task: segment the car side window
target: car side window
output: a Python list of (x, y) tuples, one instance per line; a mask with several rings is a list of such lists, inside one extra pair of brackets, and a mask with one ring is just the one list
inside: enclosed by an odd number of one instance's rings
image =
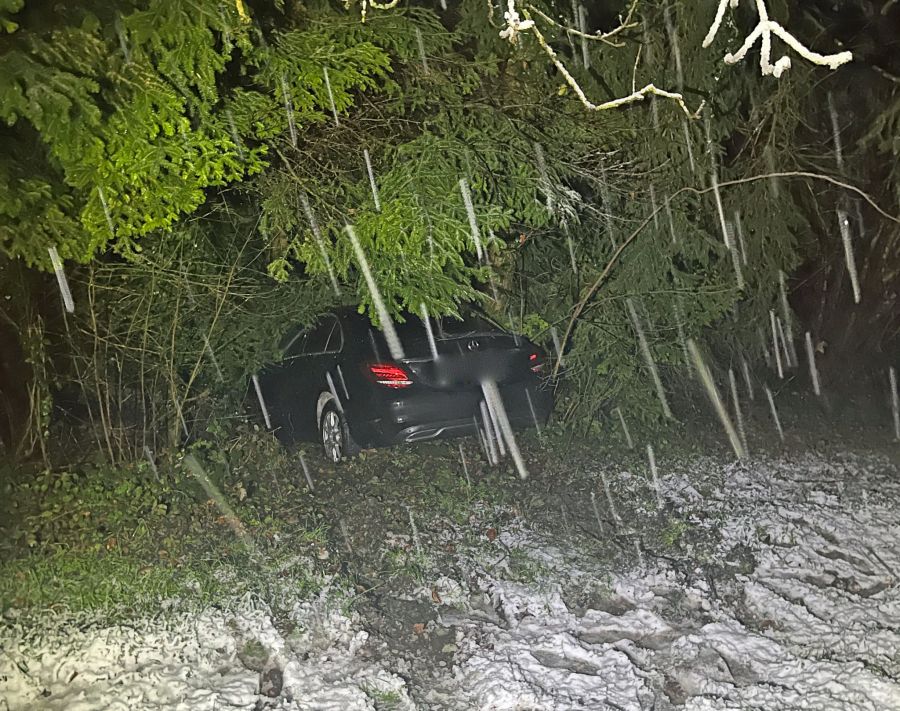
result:
[(337, 317), (332, 314), (325, 314), (312, 328), (297, 334), (289, 343), (285, 351), (285, 358), (293, 358), (305, 355), (307, 356), (338, 352), (343, 347), (343, 339), (341, 329)]
[(302, 355), (306, 340), (309, 334), (307, 329), (300, 328), (286, 342), (282, 349), (285, 358), (293, 358)]

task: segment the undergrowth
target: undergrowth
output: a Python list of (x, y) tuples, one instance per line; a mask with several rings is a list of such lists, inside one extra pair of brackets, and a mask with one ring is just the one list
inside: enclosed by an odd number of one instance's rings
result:
[(316, 554), (326, 540), (327, 527), (308, 506), (309, 496), (301, 473), (298, 480), (291, 456), (260, 438), (256, 441), (243, 437), (228, 450), (199, 443), (191, 448), (205, 475), (207, 485), (222, 496), (212, 497), (183, 463), (183, 453), (159, 462), (140, 461), (124, 467), (86, 466), (75, 470), (57, 471), (20, 469), (3, 473), (3, 501), (0, 505), (0, 612), (62, 607), (72, 611), (99, 611), (111, 614), (157, 608), (162, 600), (177, 598), (185, 602), (211, 602), (248, 591), (263, 595), (273, 579), (305, 593), (317, 589), (321, 577)]

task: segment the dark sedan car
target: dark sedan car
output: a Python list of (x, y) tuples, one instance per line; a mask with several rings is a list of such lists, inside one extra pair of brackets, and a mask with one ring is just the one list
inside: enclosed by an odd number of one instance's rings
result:
[(313, 327), (289, 332), (282, 348), (283, 359), (260, 373), (260, 389), (274, 429), (282, 441), (322, 441), (329, 459), (336, 462), (361, 448), (479, 433), (489, 452), (502, 452), (504, 435), (511, 429), (539, 425), (546, 421), (554, 404), (551, 390), (543, 381), (544, 356), (540, 349), (523, 337), (502, 330), (476, 314), (468, 315), (462, 320), (447, 318), (429, 319), (428, 327), (419, 317), (407, 316), (403, 324), (394, 324), (403, 350), (403, 358), (393, 358), (384, 334), (352, 309), (341, 310), (323, 315)]

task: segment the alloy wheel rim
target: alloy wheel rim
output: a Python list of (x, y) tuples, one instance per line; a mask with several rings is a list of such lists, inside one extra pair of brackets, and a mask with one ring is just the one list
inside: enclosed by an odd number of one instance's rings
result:
[(342, 436), (340, 419), (337, 413), (333, 411), (329, 411), (325, 416), (322, 428), (323, 444), (327, 454), (331, 461), (335, 463), (340, 461), (342, 454)]

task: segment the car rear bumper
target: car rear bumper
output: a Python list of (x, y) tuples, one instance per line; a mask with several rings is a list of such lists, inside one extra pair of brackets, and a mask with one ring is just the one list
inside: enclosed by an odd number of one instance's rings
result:
[[(476, 434), (482, 394), (478, 391), (443, 392), (430, 390), (394, 393), (376, 409), (384, 415), (376, 418), (361, 418), (355, 423), (351, 421), (351, 430), (358, 441), (366, 446), (374, 446), (416, 442)], [(549, 417), (553, 404), (552, 392), (535, 382), (506, 385), (500, 388), (500, 396), (512, 428), (519, 429), (544, 424)]]

